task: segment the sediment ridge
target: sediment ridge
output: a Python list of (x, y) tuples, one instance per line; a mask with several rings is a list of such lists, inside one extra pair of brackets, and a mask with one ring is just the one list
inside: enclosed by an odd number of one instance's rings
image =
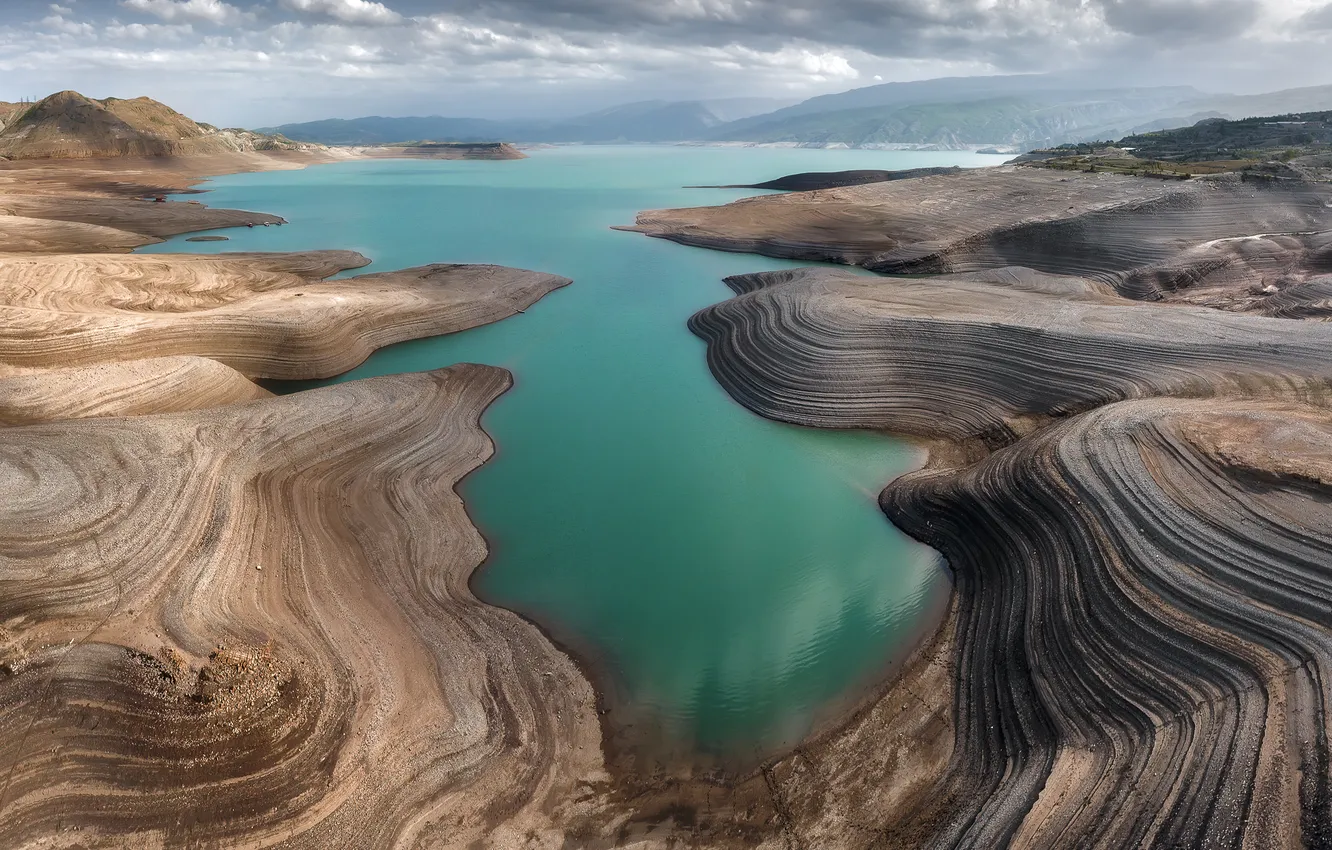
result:
[(69, 255), (51, 258), (0, 258), (0, 363), (35, 368), (54, 363), (70, 366), (174, 355), (206, 356), (254, 378), (301, 379), (329, 377), (352, 369), (378, 348), (404, 340), (459, 331), (513, 315), (569, 281), (561, 277), (495, 266), (441, 264), (325, 282), (323, 277), (370, 262), (355, 252), (328, 251), (287, 254), (139, 255), (124, 257)]
[(504, 369), (475, 365), (360, 381), (275, 398), (250, 379), (337, 375), (394, 341), (455, 331), (511, 316), (569, 280), (503, 267), (440, 264), (332, 281), (328, 276), (369, 262), (350, 251), (145, 256), (113, 253), (193, 229), (280, 222), (267, 215), (134, 199), (145, 190), (189, 186), (223, 160), (194, 161), (3, 165), (0, 174), (0, 415), (0, 770), (0, 847), (374, 847), (555, 846), (605, 782), (593, 688), (566, 656), (519, 616), (477, 602), (467, 582), (487, 551), (453, 487), (494, 451), (478, 417), (512, 382)]
[(477, 418), (511, 381), (502, 369), (464, 364), (439, 371), (358, 381), (279, 398), (183, 414), (55, 423), (7, 429), (0, 456), (5, 492), (0, 542), (7, 566), (0, 577), (0, 797), (5, 847), (74, 840), (86, 846), (412, 846), (464, 846), (484, 839), (505, 847), (551, 833), (558, 813), (575, 805), (577, 784), (600, 778), (599, 736), (591, 689), (571, 662), (518, 616), (476, 602), (466, 582), (486, 550), (452, 487), (492, 452)]
[[(774, 796), (789, 803), (783, 821), (798, 846), (1047, 847), (1312, 847), (1332, 838), (1326, 680), (1331, 656), (1332, 455), (1327, 324), (1131, 300), (1096, 275), (1068, 276), (1013, 268), (916, 279), (867, 278), (823, 268), (732, 277), (737, 297), (699, 312), (690, 327), (707, 341), (711, 371), (734, 398), (765, 417), (821, 427), (869, 427), (919, 437), (933, 448), (930, 467), (889, 484), (880, 501), (893, 522), (944, 554), (955, 577), (955, 615), (938, 635), (932, 664), (952, 681), (945, 723), (920, 732), (919, 745), (948, 755), (908, 770), (894, 763), (847, 767), (789, 757), (772, 766)], [(813, 747), (816, 752), (872, 751), (881, 719), (916, 697), (910, 676), (926, 675), (919, 664), (873, 705)], [(856, 826), (832, 838), (829, 824), (848, 825), (848, 809)], [(1280, 245), (1305, 236), (1256, 236)], [(820, 779), (778, 781), (813, 769)]]
[(1282, 291), (1331, 273), (1332, 184), (1246, 180), (1235, 174), (1173, 183), (1111, 174), (1067, 173), (1005, 166), (837, 189), (751, 198), (716, 207), (646, 211), (628, 229), (686, 244), (786, 258), (858, 265), (886, 274), (952, 274), (1019, 266), (1049, 273), (1091, 278), (1130, 298), (1187, 302), (1228, 309), (1279, 312)]

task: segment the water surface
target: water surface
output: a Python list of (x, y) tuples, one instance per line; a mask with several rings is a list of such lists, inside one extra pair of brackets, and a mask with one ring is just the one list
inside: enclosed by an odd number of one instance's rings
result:
[(947, 581), (932, 552), (900, 535), (875, 507), (879, 489), (915, 462), (912, 450), (882, 435), (803, 429), (763, 420), (733, 403), (706, 371), (703, 346), (684, 326), (692, 312), (731, 295), (720, 281), (725, 275), (798, 265), (764, 258), (694, 249), (607, 228), (632, 222), (639, 209), (721, 203), (754, 191), (682, 189), (687, 184), (759, 182), (797, 171), (991, 164), (995, 159), (971, 154), (660, 147), (586, 147), (534, 151), (528, 160), (509, 162), (374, 161), (217, 179), (206, 203), (276, 213), (292, 222), (285, 227), (227, 231), (230, 243), (186, 243), (180, 238), (146, 250), (203, 252), (353, 248), (374, 259), (370, 272), (436, 262), (490, 262), (563, 274), (575, 280), (521, 315), (485, 328), (386, 348), (342, 380), (477, 361), (512, 369), (517, 385), (488, 411), (483, 423), (498, 445), (497, 456), (462, 484), (470, 513), (491, 545), (491, 557), (472, 584), (482, 598), (533, 619), (595, 671), (618, 745), (651, 754), (745, 757), (793, 743), (876, 676), (932, 617)]

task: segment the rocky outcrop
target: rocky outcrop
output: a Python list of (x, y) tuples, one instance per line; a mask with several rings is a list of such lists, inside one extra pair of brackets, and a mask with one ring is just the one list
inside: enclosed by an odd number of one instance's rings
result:
[(180, 234), (219, 228), (281, 225), (285, 219), (269, 214), (214, 208), (195, 202), (156, 203), (143, 199), (91, 198), (81, 194), (0, 194), (0, 253), (58, 253), (94, 251), (127, 251)]
[(559, 842), (552, 824), (570, 816), (582, 784), (603, 778), (592, 690), (568, 658), (519, 617), (474, 600), (467, 579), (487, 551), (452, 487), (492, 452), (477, 418), (511, 380), (501, 369), (463, 364), (446, 370), (373, 379), (202, 412), (7, 428), (0, 450), (0, 558), (0, 787), (6, 846), (43, 846), (75, 836), (83, 846), (258, 846), (274, 839), (291, 848), (512, 845)]
[(1315, 847), (1332, 837), (1327, 739), (1332, 592), (1327, 567), (1332, 500), (1327, 451), (1332, 419), (1324, 410), (1243, 402), (1152, 400), (1109, 405), (1039, 432), (960, 474), (927, 474), (893, 484), (882, 496), (886, 511), (904, 529), (944, 551), (956, 576), (960, 613), (954, 757), (931, 803), (909, 817), (937, 823), (933, 846), (1138, 847)]
[(930, 176), (959, 173), (962, 169), (956, 166), (948, 167), (927, 167), (897, 170), (851, 170), (832, 172), (809, 172), (793, 174), (756, 184), (737, 184), (704, 188), (742, 188), (787, 191), (811, 191)]
[(353, 368), (380, 347), (408, 339), (454, 332), (511, 316), (569, 281), (557, 276), (486, 265), (435, 265), (333, 281), (321, 280), (335, 272), (367, 264), (366, 258), (353, 252), (326, 251), (289, 254), (82, 256), (0, 258), (0, 363), (23, 367), (74, 366), (188, 354), (215, 360), (252, 377), (294, 379), (329, 377)]
[(1157, 307), (1088, 289), (1085, 281), (1016, 270), (954, 278), (895, 279), (869, 278), (827, 268), (737, 276), (727, 281), (740, 296), (697, 313), (689, 327), (708, 342), (708, 362), (718, 380), (737, 400), (763, 416), (818, 427), (884, 429), (925, 437), (1000, 447), (1053, 420), (1119, 400), (1159, 396), (1240, 396), (1322, 401), (1332, 386), (1332, 325), (1255, 318), (1195, 307)]
[(1083, 174), (1008, 167), (816, 192), (752, 198), (717, 207), (642, 212), (633, 230), (687, 244), (787, 258), (848, 263), (890, 274), (952, 274), (1016, 266), (1098, 280), (1130, 298), (1184, 301), (1229, 309), (1267, 311), (1266, 298), (1292, 284), (1329, 271), (1326, 233), (1332, 229), (1332, 185), (1298, 182), (1276, 184), (1242, 181), (1238, 176), (1171, 182), (1106, 174)]

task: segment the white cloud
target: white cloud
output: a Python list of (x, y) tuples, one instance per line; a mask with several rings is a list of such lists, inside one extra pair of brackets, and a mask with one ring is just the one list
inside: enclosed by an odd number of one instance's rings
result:
[(294, 11), (326, 16), (345, 23), (383, 26), (401, 23), (405, 18), (382, 3), (371, 0), (281, 0), (282, 7)]
[(63, 34), (72, 36), (89, 35), (94, 32), (94, 27), (88, 23), (70, 20), (58, 13), (42, 19), (41, 23), (50, 29)]
[(168, 22), (196, 20), (221, 25), (236, 24), (249, 17), (238, 8), (220, 0), (121, 0), (120, 5), (131, 10), (152, 15)]
[(114, 21), (105, 27), (102, 35), (113, 41), (128, 39), (142, 41), (150, 39), (159, 43), (164, 41), (179, 42), (194, 33), (193, 27), (188, 23), (176, 24), (147, 24), (137, 23), (122, 24)]

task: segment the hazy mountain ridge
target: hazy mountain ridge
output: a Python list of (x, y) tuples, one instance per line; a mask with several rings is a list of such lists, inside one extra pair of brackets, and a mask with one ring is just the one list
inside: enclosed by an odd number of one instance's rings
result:
[(782, 102), (759, 98), (737, 98), (712, 101), (644, 101), (626, 104), (566, 119), (530, 120), (497, 120), (447, 116), (401, 117), (371, 116), (353, 119), (331, 119), (265, 128), (293, 139), (328, 144), (382, 144), (424, 139), (472, 142), (500, 140), (535, 143), (667, 142), (701, 140), (732, 119), (767, 110)]
[(752, 124), (738, 130), (730, 124), (713, 137), (719, 140), (813, 144), (839, 143), (857, 146), (891, 143), (924, 144), (949, 148), (985, 144), (1022, 145), (1060, 140), (1086, 132), (1101, 132), (1119, 121), (1125, 131), (1136, 125), (1146, 113), (1175, 105), (1177, 94), (1130, 90), (1122, 92), (1064, 93), (1064, 102), (1050, 102), (1024, 97), (1006, 97), (967, 102), (868, 107), (797, 115), (773, 122)]
[(730, 142), (871, 147), (890, 145), (960, 148), (1001, 145), (1028, 149), (1191, 125), (1206, 117), (1241, 118), (1277, 113), (1332, 109), (1332, 86), (1292, 89), (1260, 95), (1208, 94), (1188, 86), (1112, 87), (1049, 74), (940, 79), (877, 85), (818, 97), (758, 114), (743, 114), (763, 107), (762, 100), (692, 101), (641, 101), (563, 120), (503, 121), (459, 117), (369, 117), (288, 124), (271, 129), (295, 140), (345, 145), (380, 144), (424, 139), (467, 142), (502, 140), (533, 143)]

